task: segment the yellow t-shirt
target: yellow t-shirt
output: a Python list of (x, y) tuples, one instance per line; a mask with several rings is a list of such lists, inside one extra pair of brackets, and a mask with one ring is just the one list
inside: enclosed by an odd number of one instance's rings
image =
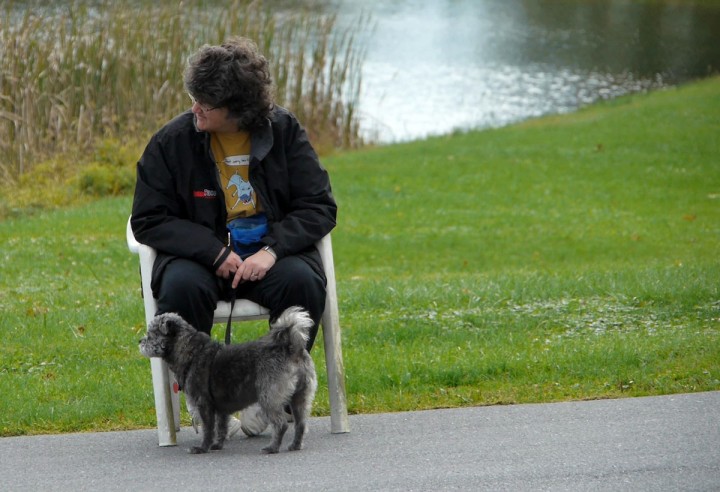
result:
[(249, 181), (249, 171), (251, 142), (249, 133), (242, 131), (235, 133), (212, 133), (211, 138), (211, 148), (219, 173), (228, 215), (228, 222), (239, 217), (250, 217), (261, 211), (257, 195)]

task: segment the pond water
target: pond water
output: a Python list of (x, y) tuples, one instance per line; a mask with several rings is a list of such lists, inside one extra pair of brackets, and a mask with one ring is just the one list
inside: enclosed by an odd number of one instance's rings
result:
[(633, 2), (625, 0), (363, 0), (331, 0), (341, 19), (355, 19), (360, 12), (369, 12), (375, 27), (362, 33), (360, 40), (366, 50), (360, 106), (364, 131), (384, 142), (408, 140), (460, 129), (494, 127), (545, 114), (567, 112), (601, 99), (672, 85), (720, 71), (720, 8), (670, 2)]
[[(338, 13), (339, 22), (355, 30), (362, 15), (369, 16), (371, 28), (360, 30), (356, 44), (365, 51), (359, 112), (364, 135), (384, 143), (415, 139), (460, 129), (497, 127), (541, 115), (571, 111), (598, 100), (674, 85), (720, 72), (720, 6), (702, 6), (690, 0), (269, 0), (263, 0), (279, 11), (309, 7), (314, 11)], [(221, 9), (225, 0), (208, 0)], [(23, 0), (17, 0), (18, 9), (22, 10)], [(132, 0), (129, 4), (141, 3), (146, 0)], [(55, 6), (70, 2), (58, 1)]]

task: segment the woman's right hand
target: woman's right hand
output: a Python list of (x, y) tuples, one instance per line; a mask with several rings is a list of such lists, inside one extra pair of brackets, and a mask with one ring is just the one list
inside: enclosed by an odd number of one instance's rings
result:
[(225, 260), (216, 271), (216, 275), (225, 279), (233, 278), (235, 274), (240, 267), (243, 262), (239, 255), (232, 251)]

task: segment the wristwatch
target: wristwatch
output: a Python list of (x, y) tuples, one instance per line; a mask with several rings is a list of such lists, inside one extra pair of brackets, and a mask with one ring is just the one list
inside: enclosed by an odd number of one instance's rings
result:
[(271, 246), (267, 245), (263, 247), (262, 250), (267, 252), (272, 255), (275, 260), (277, 260), (277, 255)]

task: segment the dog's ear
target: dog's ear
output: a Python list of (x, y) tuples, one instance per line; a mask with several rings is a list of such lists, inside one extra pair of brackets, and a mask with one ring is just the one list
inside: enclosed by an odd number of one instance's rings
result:
[(163, 319), (160, 325), (160, 330), (163, 335), (168, 336), (173, 336), (177, 334), (181, 327), (183, 322), (182, 318), (178, 315), (173, 313), (170, 313), (163, 315)]
[(163, 336), (170, 336), (175, 334), (178, 330), (178, 319), (182, 319), (179, 316), (173, 313), (168, 313), (155, 316), (148, 327), (148, 332), (154, 331)]

